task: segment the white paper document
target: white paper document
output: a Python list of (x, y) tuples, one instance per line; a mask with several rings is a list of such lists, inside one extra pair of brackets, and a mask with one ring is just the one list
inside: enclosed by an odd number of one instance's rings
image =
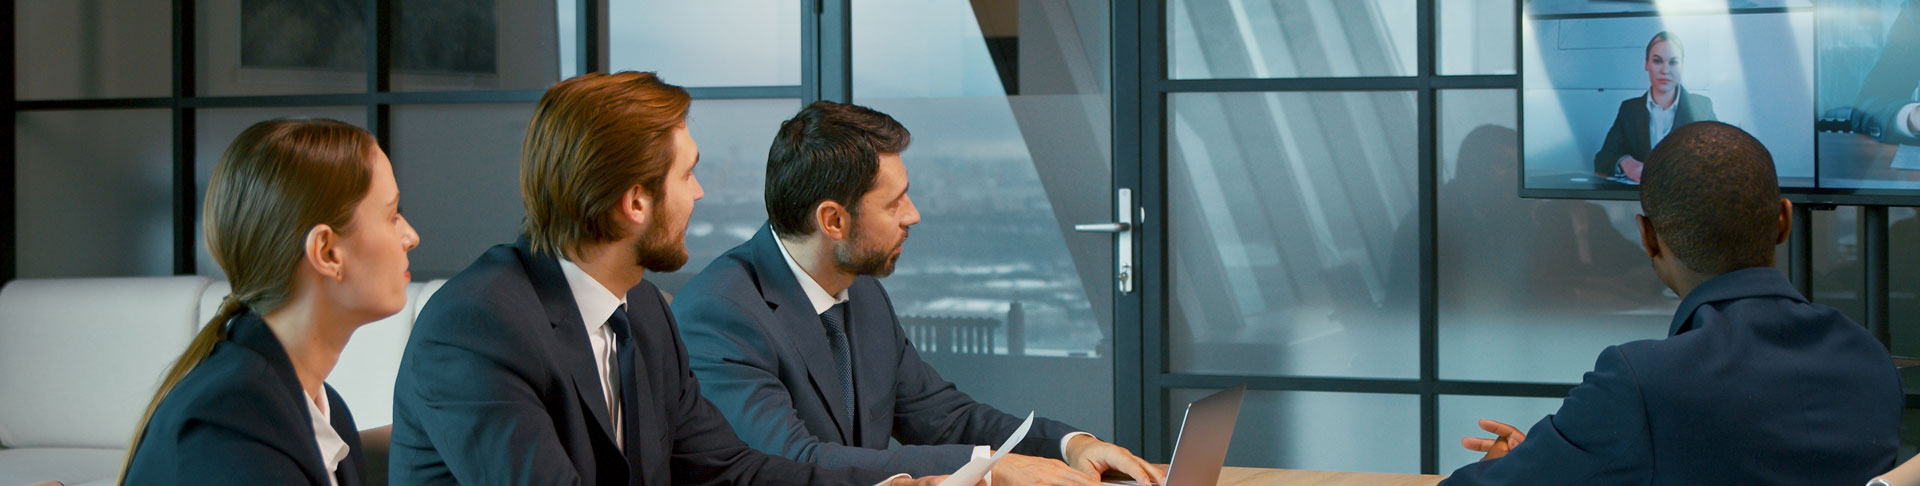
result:
[(1025, 420), (1001, 446), (989, 457), (976, 457), (948, 477), (940, 486), (973, 486), (980, 482), (999, 460), (1011, 451), (1014, 446), (1022, 441), (1028, 433), (1032, 423), (1034, 415), (1031, 411)]

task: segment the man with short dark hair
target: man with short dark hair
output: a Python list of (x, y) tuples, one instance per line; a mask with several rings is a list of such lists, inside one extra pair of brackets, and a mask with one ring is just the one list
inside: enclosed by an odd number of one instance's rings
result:
[(1717, 122), (1699, 122), (1677, 128), (1651, 153), (1640, 192), (1644, 214), (1639, 217), (1643, 246), (1661, 280), (1683, 298), (1665, 339), (1633, 342), (1607, 348), (1559, 409), (1524, 434), (1509, 425), (1482, 419), (1480, 426), (1498, 437), (1462, 439), (1465, 448), (1488, 453), (1484, 460), (1459, 468), (1444, 484), (1860, 484), (1894, 466), (1904, 397), (1888, 352), (1863, 329), (1835, 309), (1807, 301), (1772, 264), (1774, 248), (1788, 236), (1793, 205), (1780, 196), (1772, 157), (1758, 141), (1736, 127)]
[[(922, 474), (949, 473), (1009, 436), (1022, 420), (969, 398), (922, 360), (909, 342), (878, 279), (892, 274), (910, 228), (921, 219), (910, 196), (902, 153), (911, 141), (910, 133), (891, 117), (859, 106), (823, 101), (812, 104), (781, 125), (770, 150), (765, 193), (770, 223), (750, 239), (714, 261), (677, 294), (674, 310), (702, 387), (747, 443), (762, 451), (832, 467), (858, 467)], [(1036, 418), (1031, 434), (994, 468), (995, 484), (1099, 484), (1099, 473), (1109, 470), (1130, 475), (1143, 484), (1158, 483), (1162, 473), (1131, 453), (1055, 421)], [(904, 446), (888, 449), (890, 437)]]
[(753, 451), (740, 441), (716, 409), (700, 395), (662, 294), (642, 277), (648, 271), (673, 271), (685, 263), (684, 229), (702, 189), (692, 172), (700, 155), (684, 121), (691, 101), (688, 92), (649, 73), (586, 74), (553, 85), (536, 105), (521, 163), (522, 196), (526, 206), (526, 236), (516, 243), (495, 246), (450, 280), (423, 307), (407, 344), (396, 383), (390, 462), (391, 482), (404, 485), (509, 484), (635, 485), (646, 484), (875, 484), (888, 474), (869, 470), (831, 470)]

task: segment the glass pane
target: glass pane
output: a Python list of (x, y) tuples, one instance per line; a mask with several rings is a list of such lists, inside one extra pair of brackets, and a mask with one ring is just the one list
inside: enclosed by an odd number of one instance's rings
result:
[[(196, 204), (203, 205), (207, 186), (214, 168), (227, 148), (239, 133), (256, 123), (278, 118), (329, 118), (365, 127), (366, 108), (362, 106), (324, 106), (320, 107), (214, 109), (201, 109), (196, 112), (195, 157), (196, 184), (194, 190)], [(194, 224), (195, 238), (196, 274), (224, 280), (224, 272), (212, 258), (206, 247), (203, 222), (197, 220)]]
[(395, 19), (391, 87), (395, 91), (468, 90), (512, 90), (543, 89), (559, 80), (561, 69), (561, 45), (575, 43), (573, 24), (566, 25), (569, 37), (560, 37), (558, 18), (562, 8), (570, 15), (579, 2), (571, 0), (408, 0), (396, 3), (398, 14)]
[(1407, 92), (1358, 93), (1184, 93), (1170, 95), (1168, 190), (1169, 279), (1171, 372), (1204, 373), (1414, 378), (1418, 370), (1418, 187), (1416, 139), (1414, 94)]
[(1440, 0), (1435, 28), (1440, 38), (1438, 49), (1439, 75), (1491, 75), (1516, 73), (1514, 44), (1516, 24), (1514, 0)]
[(1354, 77), (1365, 76), (1411, 76), (1416, 74), (1416, 0), (1278, 0), (1255, 2), (1226, 2), (1211, 0), (1174, 0), (1166, 7), (1169, 79)]
[(1108, 77), (1110, 12), (1105, 2), (854, 1), (854, 101), (893, 116), (914, 134), (912, 145), (903, 155), (921, 218), (893, 276), (883, 281), (910, 333), (931, 333), (954, 327), (984, 323), (986, 343), (971, 350), (938, 340), (919, 342), (923, 358), (974, 398), (1008, 411), (1033, 410), (1105, 437), (1112, 433), (1112, 236), (1072, 232), (1071, 224), (1112, 220)]
[(16, 247), (17, 277), (24, 278), (172, 275), (173, 269), (173, 175), (171, 114), (166, 110), (93, 110), (89, 111), (21, 112), (16, 115), (16, 180), (14, 201), (17, 220)]
[(519, 164), (523, 140), (532, 114), (533, 104), (506, 104), (408, 105), (393, 106), (390, 157), (394, 165), (404, 214), (420, 236), (419, 248), (408, 255), (415, 280), (445, 279), (455, 274), (492, 246), (515, 241), (520, 234), (524, 211), (519, 189)]
[(758, 99), (754, 100), (696, 100), (692, 106), (688, 120), (689, 130), (702, 153), (696, 174), (706, 194), (697, 202), (687, 228), (686, 243), (690, 258), (681, 271), (666, 273), (649, 273), (645, 278), (670, 294), (675, 293), (715, 258), (749, 239), (768, 220), (764, 197), (764, 182), (769, 146), (780, 122), (793, 116), (801, 106), (798, 99)]
[(1438, 474), (1447, 474), (1463, 466), (1480, 460), (1485, 454), (1463, 448), (1460, 443), (1462, 437), (1490, 437), (1491, 435), (1478, 428), (1477, 421), (1484, 418), (1505, 423), (1526, 431), (1547, 415), (1556, 412), (1563, 400), (1554, 398), (1460, 396), (1443, 395), (1439, 397), (1439, 421), (1436, 447), (1440, 453)]
[(197, 2), (196, 35), (198, 95), (250, 95), (366, 92), (368, 88), (366, 0), (220, 0)]
[[(1228, 467), (1251, 467), (1394, 473), (1418, 473), (1420, 466), (1420, 443), (1419, 395), (1248, 390), (1240, 409), (1225, 463)], [(1218, 390), (1171, 389), (1169, 393), (1165, 437), (1169, 438), (1168, 451), (1180, 427), (1186, 404)]]
[(171, 94), (172, 70), (170, 17), (172, 3), (164, 0), (12, 1), (15, 27), (16, 91), (18, 99), (63, 99), (86, 98), (165, 97)]
[[(1438, 287), (1440, 378), (1449, 379), (1565, 383), (1577, 383), (1604, 347), (1635, 340), (1664, 338), (1680, 299), (1659, 281), (1639, 244), (1638, 202), (1518, 199), (1515, 95), (1512, 90), (1458, 90), (1439, 93), (1441, 184), (1438, 190)], [(1781, 245), (1776, 260), (1784, 269), (1786, 246)]]
[[(1813, 247), (1812, 263), (1813, 271), (1812, 300), (1817, 303), (1835, 307), (1857, 323), (1866, 323), (1865, 289), (1860, 240), (1860, 208), (1856, 206), (1840, 206), (1830, 211), (1813, 211), (1811, 224)], [(1902, 252), (1889, 251), (1890, 256)]]
[(800, 13), (802, 1), (715, 0), (699, 1), (663, 0), (613, 1), (608, 8), (609, 61), (613, 71), (657, 71), (667, 82), (690, 87), (800, 85)]
[[(1892, 355), (1904, 357), (1920, 357), (1920, 254), (1911, 249), (1920, 248), (1920, 217), (1915, 208), (1889, 208), (1889, 257), (1888, 261), (1890, 298), (1889, 306), (1891, 349)], [(1903, 430), (1902, 445), (1910, 447), (1916, 443), (1915, 435), (1920, 435), (1920, 428), (1906, 426)], [(1920, 377), (1903, 377), (1908, 390), (1920, 390)], [(1915, 413), (1909, 413), (1908, 417), (1915, 417)]]

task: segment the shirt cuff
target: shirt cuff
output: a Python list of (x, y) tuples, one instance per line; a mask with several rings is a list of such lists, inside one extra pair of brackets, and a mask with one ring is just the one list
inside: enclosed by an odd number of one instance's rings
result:
[(886, 486), (896, 479), (903, 479), (901, 478), (912, 479), (911, 475), (905, 473), (901, 473), (890, 477), (880, 482), (875, 484), (874, 486)]
[(1893, 124), (1897, 133), (1905, 137), (1914, 137), (1919, 136), (1912, 129), (1908, 122), (1914, 111), (1920, 108), (1920, 103), (1908, 103), (1897, 114)]
[[(990, 446), (984, 445), (976, 445), (973, 450), (970, 460), (977, 459), (988, 458), (992, 456), (992, 452)], [(990, 469), (983, 477), (983, 481), (987, 486), (991, 486), (992, 482), (992, 472)]]

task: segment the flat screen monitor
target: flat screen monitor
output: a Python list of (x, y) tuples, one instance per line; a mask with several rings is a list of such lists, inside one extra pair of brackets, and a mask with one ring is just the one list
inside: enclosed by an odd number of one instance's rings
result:
[(1673, 128), (1695, 121), (1714, 120), (1740, 127), (1764, 144), (1773, 155), (1780, 184), (1789, 192), (1819, 187), (1815, 121), (1821, 109), (1816, 100), (1816, 2), (1809, 0), (1662, 0), (1658, 1), (1530, 0), (1521, 4), (1521, 196), (1637, 200), (1638, 179), (1648, 152)]
[(1850, 203), (1911, 205), (1920, 202), (1920, 10), (1920, 0), (1824, 0), (1819, 3), (1816, 42), (1818, 46), (1817, 100), (1819, 116), (1815, 123), (1818, 158), (1816, 188), (1809, 195)]

